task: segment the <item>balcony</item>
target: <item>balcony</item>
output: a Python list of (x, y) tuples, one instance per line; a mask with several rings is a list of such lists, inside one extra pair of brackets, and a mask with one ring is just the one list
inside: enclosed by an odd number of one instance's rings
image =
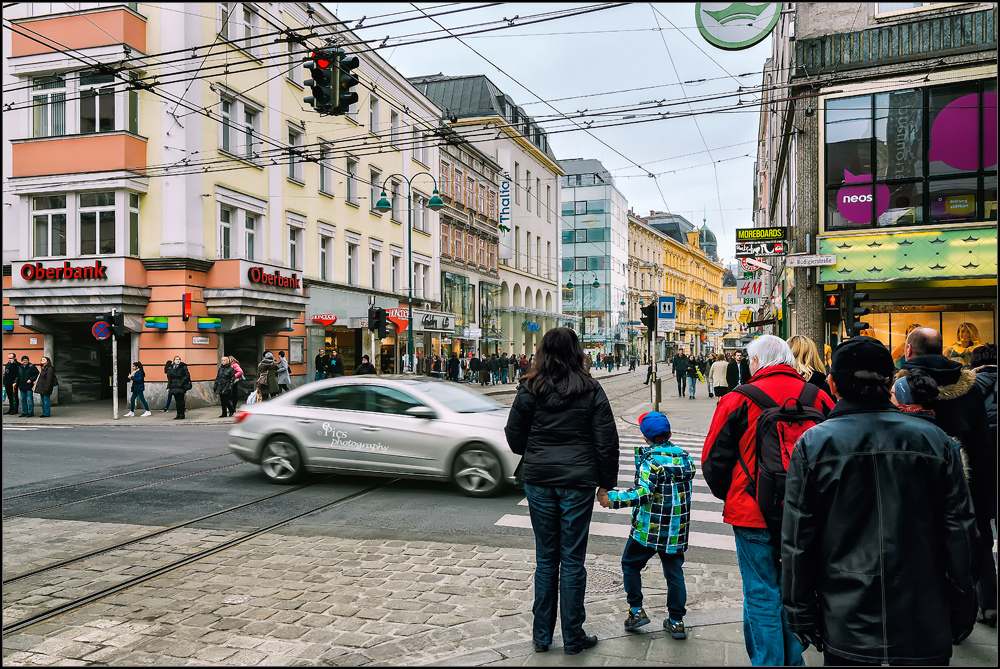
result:
[(795, 42), (795, 77), (801, 77), (854, 68), (881, 66), (921, 59), (996, 48), (997, 41), (996, 6), (991, 9), (948, 16), (938, 16), (912, 22), (874, 27), (848, 33), (839, 33)]
[(16, 140), (12, 140), (12, 178), (49, 175), (126, 170), (141, 171), (146, 163), (146, 139), (122, 131), (89, 135), (78, 135)]
[(146, 21), (139, 14), (121, 5), (111, 7), (105, 7), (88, 10), (21, 19), (12, 22), (14, 27), (11, 34), (11, 58), (49, 53), (63, 53), (74, 50), (121, 45), (126, 45), (142, 53), (146, 52)]

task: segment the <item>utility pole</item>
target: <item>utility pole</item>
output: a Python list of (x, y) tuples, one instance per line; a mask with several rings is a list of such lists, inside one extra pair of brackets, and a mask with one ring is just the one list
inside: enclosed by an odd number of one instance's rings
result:
[[(118, 337), (115, 333), (115, 328), (112, 326), (112, 377), (113, 399), (113, 416), (114, 420), (119, 420), (118, 389)], [(111, 312), (113, 318), (117, 321), (118, 315), (117, 309), (112, 309)]]

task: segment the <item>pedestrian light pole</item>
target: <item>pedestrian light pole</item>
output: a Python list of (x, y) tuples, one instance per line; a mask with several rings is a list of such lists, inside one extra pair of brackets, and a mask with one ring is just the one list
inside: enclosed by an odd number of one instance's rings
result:
[(382, 185), (381, 196), (374, 208), (383, 213), (391, 211), (392, 206), (386, 196), (385, 186), (392, 177), (400, 177), (407, 183), (407, 207), (408, 211), (407, 240), (408, 294), (408, 361), (409, 371), (413, 373), (415, 358), (413, 328), (413, 278), (412, 255), (412, 217), (413, 213), (412, 192), (412, 179), (421, 175), (428, 175), (434, 184), (432, 196), (428, 202), (428, 208), (436, 212), (445, 205), (439, 195), (435, 178), (429, 173), (425, 171), (414, 174), (410, 179), (401, 174), (394, 174), (387, 176)]

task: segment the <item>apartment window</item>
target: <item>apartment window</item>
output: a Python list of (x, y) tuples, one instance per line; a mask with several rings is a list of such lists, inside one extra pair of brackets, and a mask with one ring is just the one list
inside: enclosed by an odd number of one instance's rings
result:
[(440, 251), (441, 255), (451, 255), (450, 225), (442, 223), (440, 227)]
[(139, 255), (139, 195), (136, 193), (129, 193), (129, 254), (135, 256)]
[(246, 214), (244, 231), (245, 235), (244, 257), (248, 260), (255, 260), (255, 241), (257, 217), (252, 214)]
[(319, 170), (319, 191), (324, 194), (333, 195), (333, 176), (331, 154), (331, 148), (327, 143), (320, 146), (318, 172)]
[(320, 265), (319, 272), (321, 280), (328, 281), (331, 274), (330, 270), (332, 257), (331, 250), (331, 237), (324, 235), (320, 235), (320, 241), (319, 245), (320, 255)]
[(234, 135), (234, 126), (232, 118), (234, 104), (231, 100), (223, 98), (220, 102), (221, 127), (220, 132), (220, 149), (227, 152), (233, 152), (236, 143)]
[(574, 270), (587, 270), (587, 257), (575, 257), (575, 265)]
[(526, 173), (525, 187), (526, 191), (526, 208), (529, 213), (532, 209), (531, 178), (531, 173), (529, 169)]
[(80, 225), (81, 255), (115, 254), (115, 191), (107, 191), (79, 195), (80, 213)]
[(391, 221), (401, 222), (401, 198), (400, 191), (401, 187), (400, 183), (396, 181), (392, 181), (390, 184)]
[(374, 290), (381, 290), (381, 251), (372, 249), (370, 253), (371, 288)]
[(290, 41), (286, 43), (288, 60), (287, 65), (286, 77), (291, 81), (299, 86), (303, 85), (302, 71), (303, 71), (302, 63), (303, 53), (300, 46), (295, 41)]
[(934, 5), (948, 3), (934, 2), (921, 2), (899, 3), (884, 3), (880, 2), (876, 4), (876, 15), (894, 12), (903, 12), (909, 10), (928, 8)]
[(115, 90), (113, 85), (115, 81), (114, 75), (89, 71), (81, 73), (79, 82), (80, 86), (80, 134), (114, 131), (115, 127)]
[(440, 162), (439, 187), (440, 191), (439, 192), (442, 197), (451, 197), (452, 193), (451, 180), (450, 175), (451, 171), (451, 167), (449, 163), (442, 161)]
[(293, 226), (288, 226), (288, 266), (292, 269), (298, 269), (299, 267), (298, 260), (299, 262), (299, 240), (300, 230)]
[(525, 271), (532, 272), (532, 259), (531, 236), (531, 232), (526, 232), (525, 254), (526, 256)]
[(478, 238), (478, 248), (477, 257), (476, 261), (478, 266), (485, 266), (487, 262), (486, 245), (486, 240), (483, 238)]
[(544, 276), (547, 278), (552, 278), (554, 271), (553, 263), (552, 246), (552, 242), (546, 242), (546, 257), (547, 261)]
[(349, 241), (347, 244), (347, 252), (346, 256), (347, 262), (347, 273), (346, 280), (348, 285), (356, 286), (359, 285), (359, 277), (360, 245)]
[(400, 115), (394, 110), (390, 110), (390, 141), (393, 146), (398, 146), (400, 139)]
[(490, 190), (489, 194), (488, 215), (489, 219), (494, 221), (498, 220), (497, 212), (498, 194), (496, 191)]
[(536, 178), (535, 183), (536, 209), (536, 215), (541, 218), (541, 182), (539, 178)]
[(402, 260), (401, 255), (397, 255), (393, 254), (391, 258), (391, 291), (394, 293), (400, 293), (400, 280), (402, 269)]
[(381, 197), (381, 176), (380, 171), (374, 169), (370, 169), (369, 179), (370, 191), (370, 198), (369, 207), (372, 212), (378, 213), (378, 210), (375, 209), (375, 205)]
[(551, 191), (551, 186), (546, 186), (546, 218), (547, 222), (552, 222), (552, 214)]
[(219, 233), (219, 255), (221, 259), (228, 259), (232, 257), (232, 249), (231, 222), (232, 214), (231, 210), (224, 208), (220, 208)]
[(514, 254), (515, 268), (519, 269), (521, 268), (520, 261), (520, 253), (521, 247), (520, 234), (520, 230), (519, 226), (514, 225)]
[(428, 199), (418, 194), (413, 196), (413, 219), (414, 229), (424, 232), (429, 232), (428, 214), (429, 210), (427, 207)]
[(359, 193), (358, 174), (358, 161), (353, 159), (347, 158), (346, 163), (347, 178), (346, 181), (346, 201), (356, 205), (358, 204)]
[(243, 3), (242, 14), (242, 23), (233, 32), (238, 33), (239, 46), (250, 55), (256, 56), (258, 39), (257, 37), (260, 33), (260, 18), (256, 12), (252, 11), (250, 3)]
[(542, 246), (541, 237), (536, 236), (535, 242), (536, 246), (536, 253), (535, 257), (536, 261), (536, 269), (535, 273), (540, 276), (543, 274), (542, 264), (543, 260), (541, 253)]
[(34, 92), (32, 96), (33, 110), (33, 137), (39, 137), (62, 136), (67, 134), (66, 123), (66, 82), (64, 74), (44, 77), (37, 77), (33, 79), (33, 86)]
[(260, 137), (260, 126), (261, 112), (244, 105), (244, 123), (243, 134), (244, 138), (243, 147), (243, 154), (248, 160), (255, 157), (255, 151), (259, 150), (260, 146), (260, 141), (255, 141), (255, 136)]
[(465, 237), (465, 261), (469, 263), (474, 262), (475, 254), (475, 236), (466, 232)]
[(494, 272), (498, 270), (497, 263), (497, 253), (498, 245), (492, 242), (488, 244), (488, 269)]
[(32, 197), (33, 211), (33, 244), (35, 257), (62, 256), (67, 255), (66, 244), (66, 195), (50, 195)]
[(369, 94), (369, 131), (374, 135), (380, 135), (379, 106), (379, 99), (372, 94)]
[(346, 117), (356, 123), (358, 123), (358, 114), (360, 102), (357, 100), (350, 104), (346, 116)]
[(422, 133), (418, 129), (414, 128), (412, 132), (413, 145), (412, 154), (413, 159), (424, 165), (429, 165), (429, 151), (426, 145), (426, 141)]
[(463, 260), (463, 233), (456, 228), (452, 232), (452, 245), (451, 254), (455, 260)]
[(300, 156), (302, 141), (302, 136), (300, 132), (289, 129), (288, 134), (289, 157), (288, 170), (288, 178), (299, 183), (303, 183), (303, 168)]
[(483, 183), (478, 186), (478, 205), (477, 210), (482, 214), (486, 214), (487, 210), (487, 192), (486, 187)]
[(457, 203), (463, 204), (465, 203), (464, 194), (464, 175), (462, 171), (456, 169), (454, 182), (455, 188), (455, 194), (454, 198)]
[(475, 209), (476, 203), (476, 197), (475, 182), (472, 176), (466, 176), (466, 186), (465, 191), (467, 200), (467, 204), (470, 208)]
[(520, 204), (520, 193), (519, 189), (520, 179), (520, 165), (516, 162), (514, 164), (514, 188), (515, 204)]

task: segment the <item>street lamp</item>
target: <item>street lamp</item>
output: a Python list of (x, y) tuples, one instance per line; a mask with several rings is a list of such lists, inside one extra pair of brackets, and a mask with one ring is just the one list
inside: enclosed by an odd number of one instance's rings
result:
[(408, 291), (408, 347), (409, 369), (412, 374), (415, 357), (413, 331), (413, 279), (412, 256), (412, 179), (421, 175), (426, 175), (431, 178), (434, 185), (432, 196), (426, 205), (433, 211), (438, 211), (445, 205), (440, 197), (434, 176), (427, 172), (419, 172), (408, 178), (400, 174), (394, 174), (387, 176), (382, 185), (381, 197), (374, 208), (383, 213), (390, 211), (392, 207), (386, 196), (385, 186), (392, 177), (400, 177), (407, 183), (407, 204), (408, 212), (407, 243)]

